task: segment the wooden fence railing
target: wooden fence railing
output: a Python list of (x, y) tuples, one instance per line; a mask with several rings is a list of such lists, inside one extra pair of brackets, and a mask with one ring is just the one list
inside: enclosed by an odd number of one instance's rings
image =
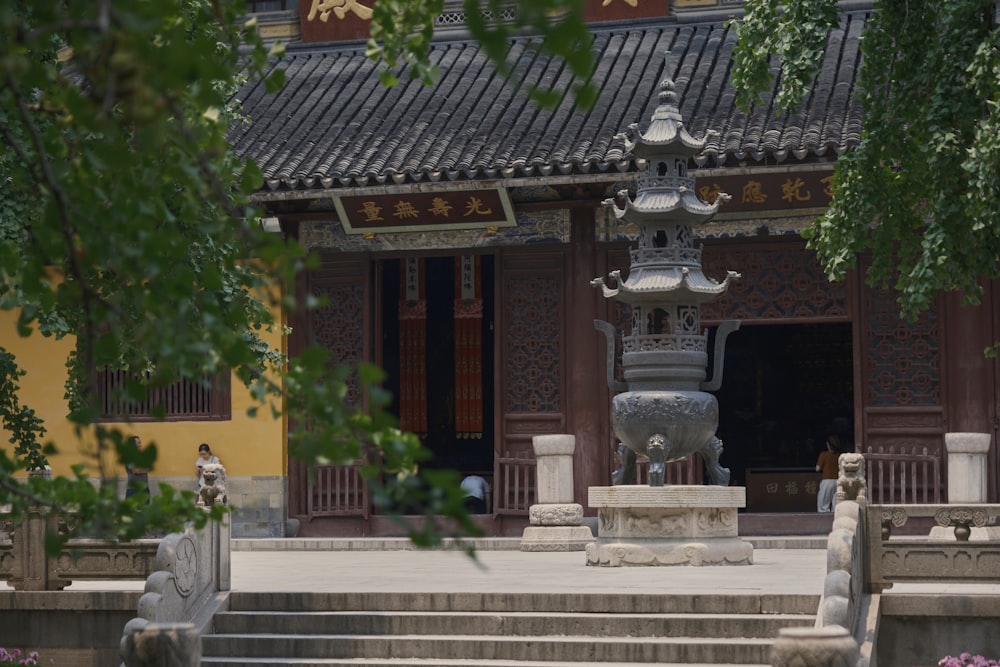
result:
[(862, 452), (866, 462), (866, 473), (868, 489), (868, 502), (874, 504), (934, 504), (942, 502), (942, 486), (940, 457), (930, 453), (926, 447), (891, 446), (876, 451), (869, 448)]
[[(889, 447), (878, 451), (868, 450), (863, 452), (866, 459), (869, 501), (876, 504), (923, 503), (942, 503), (941, 461), (938, 456), (929, 453), (926, 448)], [(350, 516), (368, 517), (371, 512), (368, 489), (359, 471), (361, 461), (347, 466), (316, 466), (314, 475), (309, 477), (305, 491), (305, 505), (309, 517)], [(536, 461), (532, 452), (525, 451), (497, 458), (493, 489), (494, 511), (499, 514), (527, 515), (536, 498)], [(686, 459), (666, 464), (666, 484), (704, 484), (702, 456), (696, 453)], [(646, 484), (649, 460), (640, 459), (636, 465), (636, 484)]]
[(494, 512), (498, 514), (515, 515), (527, 515), (536, 498), (536, 460), (533, 453), (523, 452), (511, 456), (501, 457), (497, 460), (494, 489)]
[(309, 475), (306, 485), (305, 507), (308, 517), (347, 516), (358, 516), (367, 517), (370, 513), (368, 488), (359, 470), (363, 462), (357, 461), (350, 465), (342, 466), (324, 465), (315, 467), (313, 474)]

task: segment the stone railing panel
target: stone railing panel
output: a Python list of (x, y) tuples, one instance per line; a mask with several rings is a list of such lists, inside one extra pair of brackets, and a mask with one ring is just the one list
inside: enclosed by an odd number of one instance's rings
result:
[(152, 572), (159, 541), (151, 539), (134, 541), (129, 543), (116, 543), (99, 540), (70, 540), (66, 546), (50, 564), (50, 576), (63, 580), (68, 584), (75, 580), (142, 579)]
[[(899, 582), (935, 581), (940, 582), (1000, 582), (1000, 541), (968, 541), (971, 528), (995, 523), (1000, 514), (1000, 504), (972, 504), (965, 505), (871, 505), (866, 508), (865, 525), (867, 547), (865, 581), (867, 592), (877, 593)], [(953, 528), (955, 535), (955, 541), (933, 541), (926, 538), (891, 537), (893, 529), (903, 527), (911, 517), (932, 517), (939, 526)]]
[(182, 533), (172, 533), (161, 541), (155, 560), (156, 571), (147, 578), (144, 593), (138, 603), (137, 616), (125, 625), (121, 642), (122, 657), (127, 667), (136, 667), (150, 664), (137, 658), (134, 649), (136, 638), (144, 633), (157, 633), (154, 626), (190, 623), (196, 632), (202, 631), (216, 611), (222, 609), (226, 603), (226, 594), (231, 587), (230, 542), (230, 527), (228, 523), (210, 522), (204, 529), (197, 531), (189, 528)]
[(143, 579), (154, 570), (154, 562), (159, 540), (146, 539), (129, 542), (119, 542), (91, 539), (74, 539), (67, 541), (57, 556), (50, 556), (45, 552), (46, 534), (59, 531), (61, 522), (58, 516), (30, 510), (21, 522), (10, 525), (9, 540), (0, 541), (0, 577), (16, 590), (31, 591), (48, 591), (61, 590), (76, 580), (108, 580)]

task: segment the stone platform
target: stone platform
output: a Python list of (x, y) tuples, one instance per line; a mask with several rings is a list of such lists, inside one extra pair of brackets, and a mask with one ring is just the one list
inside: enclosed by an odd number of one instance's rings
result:
[(631, 485), (589, 488), (589, 505), (598, 509), (598, 533), (596, 541), (586, 547), (587, 564), (604, 566), (733, 565), (748, 565), (753, 563), (753, 546), (738, 536), (738, 509), (746, 506), (746, 492), (744, 487), (678, 485), (656, 487)]

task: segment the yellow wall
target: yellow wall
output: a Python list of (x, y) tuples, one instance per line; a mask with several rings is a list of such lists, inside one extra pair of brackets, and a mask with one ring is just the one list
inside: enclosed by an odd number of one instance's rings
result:
[[(268, 407), (261, 408), (255, 418), (247, 417), (246, 410), (253, 402), (245, 387), (234, 377), (232, 381), (232, 417), (230, 421), (168, 422), (147, 422), (132, 424), (108, 424), (140, 436), (146, 445), (156, 442), (159, 457), (151, 476), (174, 477), (190, 476), (194, 484), (194, 469), (198, 444), (206, 441), (225, 466), (229, 477), (282, 475), (287, 473), (287, 431), (283, 417), (273, 418)], [(31, 408), (43, 419), (47, 430), (43, 441), (53, 443), (60, 452), (49, 459), (55, 475), (68, 475), (73, 464), (88, 463), (88, 474), (99, 475), (95, 460), (86, 454), (93, 451), (93, 439), (79, 438), (66, 418), (67, 406), (64, 397), (67, 358), (76, 343), (73, 338), (58, 341), (35, 332), (27, 338), (20, 337), (16, 330), (16, 315), (8, 311), (0, 311), (0, 345), (15, 355), (18, 365), (28, 373), (19, 380), (21, 404)], [(262, 335), (272, 345), (285, 351), (285, 338), (276, 333)], [(12, 450), (5, 431), (0, 446)], [(109, 472), (123, 476), (123, 470), (118, 468)]]

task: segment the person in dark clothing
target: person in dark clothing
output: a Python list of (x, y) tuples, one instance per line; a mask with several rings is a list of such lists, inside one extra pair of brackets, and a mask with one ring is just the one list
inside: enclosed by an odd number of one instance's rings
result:
[[(130, 463), (126, 464), (127, 480), (126, 493), (125, 497), (130, 498), (134, 496), (139, 496), (138, 500), (147, 504), (150, 502), (150, 496), (148, 484), (148, 478), (149, 470)], [(141, 437), (137, 436), (132, 436), (132, 441), (137, 451), (142, 449)]]

